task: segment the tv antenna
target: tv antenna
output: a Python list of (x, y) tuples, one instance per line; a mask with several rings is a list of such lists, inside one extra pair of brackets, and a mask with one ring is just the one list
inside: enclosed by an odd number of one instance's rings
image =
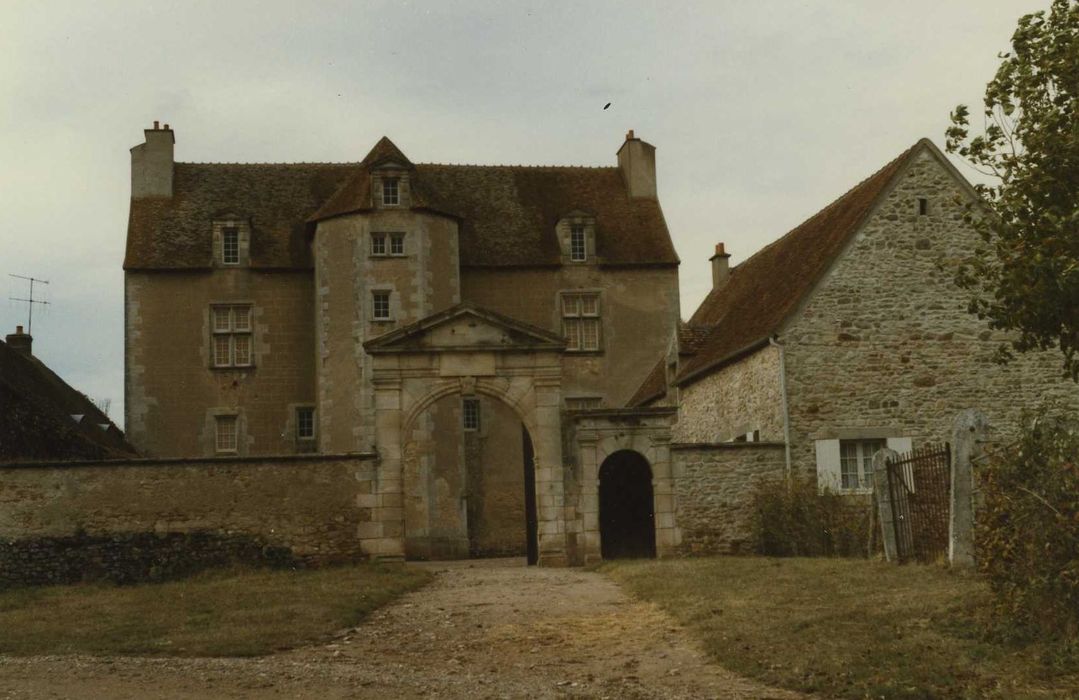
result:
[(41, 279), (9, 273), (9, 277), (25, 280), (29, 282), (29, 293), (27, 298), (9, 297), (10, 301), (23, 302), (28, 304), (28, 313), (27, 334), (32, 334), (32, 319), (34, 304), (48, 305), (49, 302), (33, 298), (35, 283), (48, 285), (49, 281)]

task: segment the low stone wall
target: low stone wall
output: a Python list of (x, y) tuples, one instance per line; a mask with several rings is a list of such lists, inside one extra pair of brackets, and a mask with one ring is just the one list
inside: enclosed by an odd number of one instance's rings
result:
[(681, 533), (680, 554), (706, 554), (747, 552), (753, 549), (751, 525), (751, 494), (757, 482), (763, 477), (783, 476), (786, 469), (785, 446), (781, 443), (676, 443), (671, 445), (676, 499), (676, 521)]
[(253, 563), (278, 566), (314, 566), (365, 559), (360, 524), (371, 520), (376, 471), (374, 454), (234, 459), (152, 460), (10, 464), (0, 465), (0, 586), (104, 579), (122, 582), (174, 578), (208, 567), (239, 563)]

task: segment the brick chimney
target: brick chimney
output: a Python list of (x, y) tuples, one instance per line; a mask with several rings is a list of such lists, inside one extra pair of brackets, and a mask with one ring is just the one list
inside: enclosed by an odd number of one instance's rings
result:
[(718, 289), (725, 285), (729, 278), (730, 273), (729, 266), (729, 261), (730, 255), (725, 252), (725, 245), (722, 241), (715, 245), (715, 253), (710, 259), (712, 269), (713, 289)]
[(623, 144), (617, 153), (618, 164), (628, 188), (631, 198), (640, 198), (657, 199), (657, 194), (655, 160), (655, 147), (635, 137), (634, 130), (629, 130)]
[(6, 335), (5, 342), (14, 350), (28, 356), (32, 356), (32, 336), (24, 332), (23, 326), (17, 324), (15, 333)]
[(166, 123), (162, 128), (156, 120), (152, 129), (144, 130), (145, 142), (136, 146), (131, 149), (131, 199), (151, 197), (171, 197), (173, 193), (174, 133)]

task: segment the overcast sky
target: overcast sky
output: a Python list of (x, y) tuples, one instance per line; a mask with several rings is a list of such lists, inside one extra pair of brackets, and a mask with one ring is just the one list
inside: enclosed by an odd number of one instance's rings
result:
[(56, 2), (0, 0), (0, 275), (0, 330), (7, 333), (26, 320), (26, 305), (6, 300), (27, 292), (8, 272), (48, 279), (47, 307), (34, 318), (35, 354), (90, 397), (112, 399), (111, 417), (123, 418), (123, 254), (129, 192), (129, 150), (155, 118), (175, 128), (179, 161), (253, 162), (356, 161), (385, 133), (415, 162), (612, 165), (627, 128), (656, 146), (659, 196), (681, 261), (682, 315), (688, 318), (711, 285), (707, 259), (716, 241), (725, 241), (735, 264), (811, 215), (925, 135), (942, 146), (949, 111), (960, 101), (977, 106), (1020, 15), (1049, 6), (1048, 0), (793, 1), (680, 3), (578, 2)]

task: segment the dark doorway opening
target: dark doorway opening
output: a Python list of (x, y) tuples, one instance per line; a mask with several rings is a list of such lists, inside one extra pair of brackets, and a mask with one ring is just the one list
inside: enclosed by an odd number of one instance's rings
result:
[(534, 451), (534, 447), (527, 428), (522, 423), (523, 457), (527, 549), (527, 565), (534, 565), (538, 563), (538, 523), (536, 501)]
[(655, 524), (652, 473), (647, 460), (636, 451), (624, 450), (614, 453), (605, 460), (599, 469), (599, 518), (601, 542), (601, 554), (604, 559), (627, 558), (655, 558)]

